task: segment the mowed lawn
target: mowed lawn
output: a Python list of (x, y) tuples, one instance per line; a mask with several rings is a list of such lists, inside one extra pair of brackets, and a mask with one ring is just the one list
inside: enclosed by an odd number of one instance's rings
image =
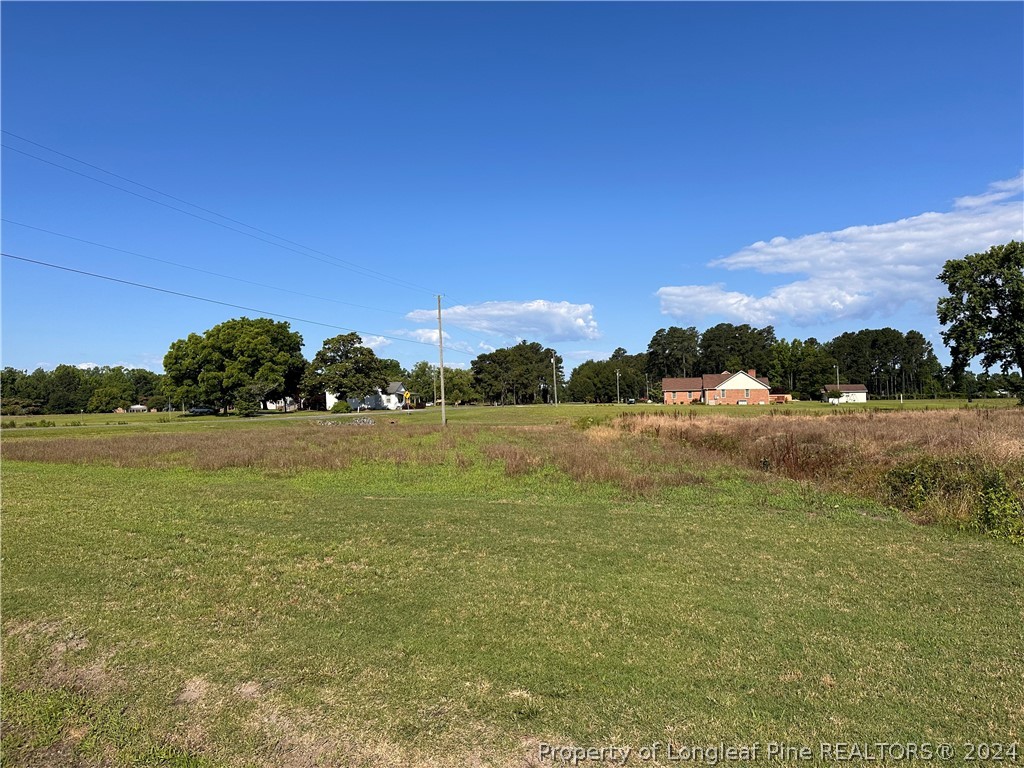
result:
[[(910, 523), (876, 503), (673, 453), (671, 473), (659, 465), (659, 448), (639, 437), (574, 427), (575, 415), (561, 423), (503, 427), (455, 422), (444, 437), (436, 427), (382, 419), (373, 428), (288, 420), (239, 430), (175, 429), (172, 434), (39, 434), (5, 438), (3, 473), (3, 765), (340, 765), (536, 765), (540, 743), (589, 746), (777, 742), (812, 745), (836, 741), (901, 742), (1024, 741), (1024, 550), (999, 540)], [(568, 452), (596, 463), (592, 478), (548, 458)], [(634, 486), (630, 473), (658, 475), (658, 484)]]

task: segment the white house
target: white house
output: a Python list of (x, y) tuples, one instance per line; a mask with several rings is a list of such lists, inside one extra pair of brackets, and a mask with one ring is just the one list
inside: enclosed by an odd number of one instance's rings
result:
[(826, 399), (831, 404), (836, 405), (842, 403), (866, 403), (868, 399), (868, 394), (866, 386), (862, 384), (828, 384), (821, 390), (822, 400)]
[(288, 412), (298, 410), (298, 406), (292, 397), (285, 397), (284, 399), (274, 400), (269, 400), (265, 402), (265, 408), (268, 410), (278, 410)]
[[(375, 393), (367, 396), (361, 400), (354, 398), (348, 400), (349, 404), (353, 410), (401, 410), (406, 402), (406, 395), (407, 391), (402, 382), (390, 382), (385, 390), (378, 389)], [(326, 396), (326, 406), (329, 411), (339, 399), (335, 394), (328, 392)]]

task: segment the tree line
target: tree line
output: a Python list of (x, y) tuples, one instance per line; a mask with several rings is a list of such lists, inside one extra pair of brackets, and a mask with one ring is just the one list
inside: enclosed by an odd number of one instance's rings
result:
[[(722, 323), (699, 333), (695, 327), (658, 329), (644, 352), (632, 354), (618, 347), (607, 360), (588, 360), (577, 366), (565, 380), (562, 357), (553, 349), (529, 340), (477, 356), (468, 369), (445, 368), (445, 392), (448, 403), (532, 404), (553, 402), (556, 382), (561, 400), (604, 404), (633, 399), (661, 401), (661, 379), (752, 369), (769, 379), (773, 393), (789, 393), (800, 399), (816, 399), (823, 386), (836, 382), (837, 366), (841, 383), (864, 383), (873, 397), (966, 395), (993, 397), (1020, 389), (1020, 374), (960, 372), (940, 364), (929, 341), (917, 330), (868, 329), (845, 333), (823, 344), (814, 339), (777, 339), (773, 328)], [(405, 370), (397, 360), (378, 357), (355, 332), (328, 338), (310, 362), (301, 355), (302, 337), (285, 322), (242, 317), (174, 342), (164, 359), (165, 373), (119, 367), (78, 368), (67, 364), (30, 373), (7, 367), (0, 374), (3, 415), (108, 412), (138, 404), (157, 410), (182, 409), (202, 404), (243, 413), (256, 412), (270, 401), (288, 397), (308, 408), (324, 408), (328, 390), (341, 399), (360, 399), (396, 380), (425, 401), (440, 401), (439, 367), (424, 360)]]
[(667, 377), (698, 377), (704, 374), (756, 370), (758, 376), (768, 378), (773, 394), (791, 394), (798, 399), (818, 399), (822, 387), (838, 382), (864, 384), (873, 397), (934, 396), (962, 393), (993, 396), (1002, 391), (1011, 391), (1019, 375), (957, 374), (939, 363), (932, 346), (918, 330), (903, 333), (892, 328), (868, 329), (845, 333), (823, 344), (816, 339), (778, 339), (771, 325), (760, 328), (723, 322), (700, 333), (695, 327), (658, 329), (645, 352), (632, 355), (620, 348), (607, 360), (587, 360), (574, 371), (568, 383), (568, 398), (584, 402), (614, 402), (616, 398), (661, 400), (661, 379)]
[[(562, 357), (554, 349), (528, 340), (477, 356), (466, 370), (445, 367), (445, 395), (448, 403), (532, 404), (552, 402), (558, 392), (564, 400), (595, 403), (661, 398), (661, 379), (754, 369), (769, 380), (773, 393), (789, 393), (800, 399), (815, 399), (827, 383), (863, 383), (873, 397), (1017, 394), (1024, 403), (1024, 384), (1018, 371), (1024, 366), (1024, 245), (1016, 241), (948, 262), (939, 277), (951, 294), (938, 301), (937, 313), (953, 358), (950, 367), (941, 366), (930, 343), (921, 332), (881, 328), (844, 333), (830, 340), (777, 338), (774, 328), (722, 323), (701, 331), (673, 326), (655, 331), (644, 352), (632, 354), (618, 347), (607, 360), (585, 360), (565, 380)], [(251, 415), (272, 401), (290, 398), (310, 408), (323, 407), (326, 391), (342, 399), (361, 399), (397, 380), (425, 400), (440, 400), (438, 367), (422, 360), (406, 371), (397, 360), (378, 357), (355, 332), (328, 338), (310, 362), (302, 356), (303, 337), (286, 322), (240, 317), (173, 342), (164, 358), (164, 375), (140, 368), (58, 366), (53, 371), (4, 368), (0, 375), (0, 408), (4, 415), (109, 412), (139, 404), (155, 410), (181, 409), (200, 404)], [(980, 356), (985, 373), (971, 373), (966, 364)]]

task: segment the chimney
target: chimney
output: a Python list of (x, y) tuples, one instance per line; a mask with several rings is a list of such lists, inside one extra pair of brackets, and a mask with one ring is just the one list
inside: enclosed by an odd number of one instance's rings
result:
[(756, 369), (749, 369), (748, 372), (749, 376), (753, 377), (751, 378), (756, 378)]

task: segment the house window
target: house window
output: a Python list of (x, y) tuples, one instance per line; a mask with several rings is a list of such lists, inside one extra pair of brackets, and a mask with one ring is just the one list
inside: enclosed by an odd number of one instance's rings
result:
[(745, 393), (744, 397), (747, 398), (751, 397), (750, 396), (750, 391), (749, 389), (745, 389)]
[(691, 400), (693, 399), (693, 395), (692, 391), (689, 391), (687, 394), (687, 400)]
[(723, 399), (726, 397), (726, 390), (724, 389), (723, 388), (720, 392), (720, 398)]
[(675, 402), (676, 400), (677, 394), (676, 392), (672, 392), (672, 401)]

